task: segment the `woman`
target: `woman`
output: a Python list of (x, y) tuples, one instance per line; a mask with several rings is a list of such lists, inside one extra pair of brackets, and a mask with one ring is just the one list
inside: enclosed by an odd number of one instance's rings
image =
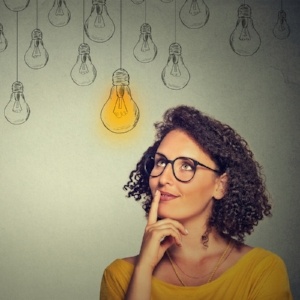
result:
[(143, 199), (143, 207), (148, 218), (139, 255), (115, 260), (104, 272), (101, 285), (100, 299), (125, 299), (130, 300), (165, 299), (245, 300), (243, 299), (279, 300), (292, 299), (286, 267), (282, 260), (276, 255), (264, 249), (251, 247), (243, 243), (246, 234), (250, 234), (258, 221), (271, 214), (271, 207), (259, 164), (255, 160), (246, 142), (231, 128), (191, 107), (181, 106), (166, 111), (163, 121), (155, 124), (156, 131), (156, 139), (153, 145), (146, 151), (130, 176), (129, 181), (124, 187), (128, 192), (128, 196), (139, 200)]

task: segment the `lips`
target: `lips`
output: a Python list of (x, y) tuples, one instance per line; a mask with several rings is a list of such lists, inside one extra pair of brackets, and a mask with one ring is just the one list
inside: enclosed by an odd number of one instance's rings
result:
[(178, 197), (174, 195), (166, 192), (161, 191), (160, 201), (169, 201), (174, 199)]

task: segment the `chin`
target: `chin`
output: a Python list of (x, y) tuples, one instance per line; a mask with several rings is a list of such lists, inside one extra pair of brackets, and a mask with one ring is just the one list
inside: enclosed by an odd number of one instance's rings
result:
[(164, 210), (159, 210), (158, 213), (158, 217), (159, 219), (172, 218), (169, 213), (162, 211)]
[(161, 219), (167, 219), (167, 218), (169, 219), (178, 220), (178, 217), (180, 216), (176, 216), (173, 212), (173, 214), (162, 210), (159, 210), (158, 214), (158, 218)]

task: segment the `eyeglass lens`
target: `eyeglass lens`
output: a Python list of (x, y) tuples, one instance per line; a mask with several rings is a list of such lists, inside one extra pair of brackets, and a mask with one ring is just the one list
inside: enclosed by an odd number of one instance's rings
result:
[(192, 159), (179, 157), (172, 161), (168, 160), (167, 158), (162, 155), (156, 153), (154, 157), (150, 157), (146, 160), (145, 165), (145, 169), (148, 174), (153, 177), (156, 177), (161, 175), (169, 162), (170, 163), (172, 164), (172, 168), (174, 175), (178, 180), (183, 181), (188, 181), (192, 179), (194, 175), (196, 168), (194, 161)]

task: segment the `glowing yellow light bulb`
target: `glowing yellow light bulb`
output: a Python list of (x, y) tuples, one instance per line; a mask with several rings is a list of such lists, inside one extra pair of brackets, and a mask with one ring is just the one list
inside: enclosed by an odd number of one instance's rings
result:
[(139, 119), (139, 111), (138, 107), (132, 98), (130, 89), (129, 84), (129, 75), (126, 70), (122, 69), (117, 69), (113, 74), (112, 81), (113, 79), (113, 85), (111, 89), (109, 98), (103, 107), (100, 114), (101, 119), (105, 127), (112, 132), (117, 133), (125, 133), (133, 129), (136, 125)]

